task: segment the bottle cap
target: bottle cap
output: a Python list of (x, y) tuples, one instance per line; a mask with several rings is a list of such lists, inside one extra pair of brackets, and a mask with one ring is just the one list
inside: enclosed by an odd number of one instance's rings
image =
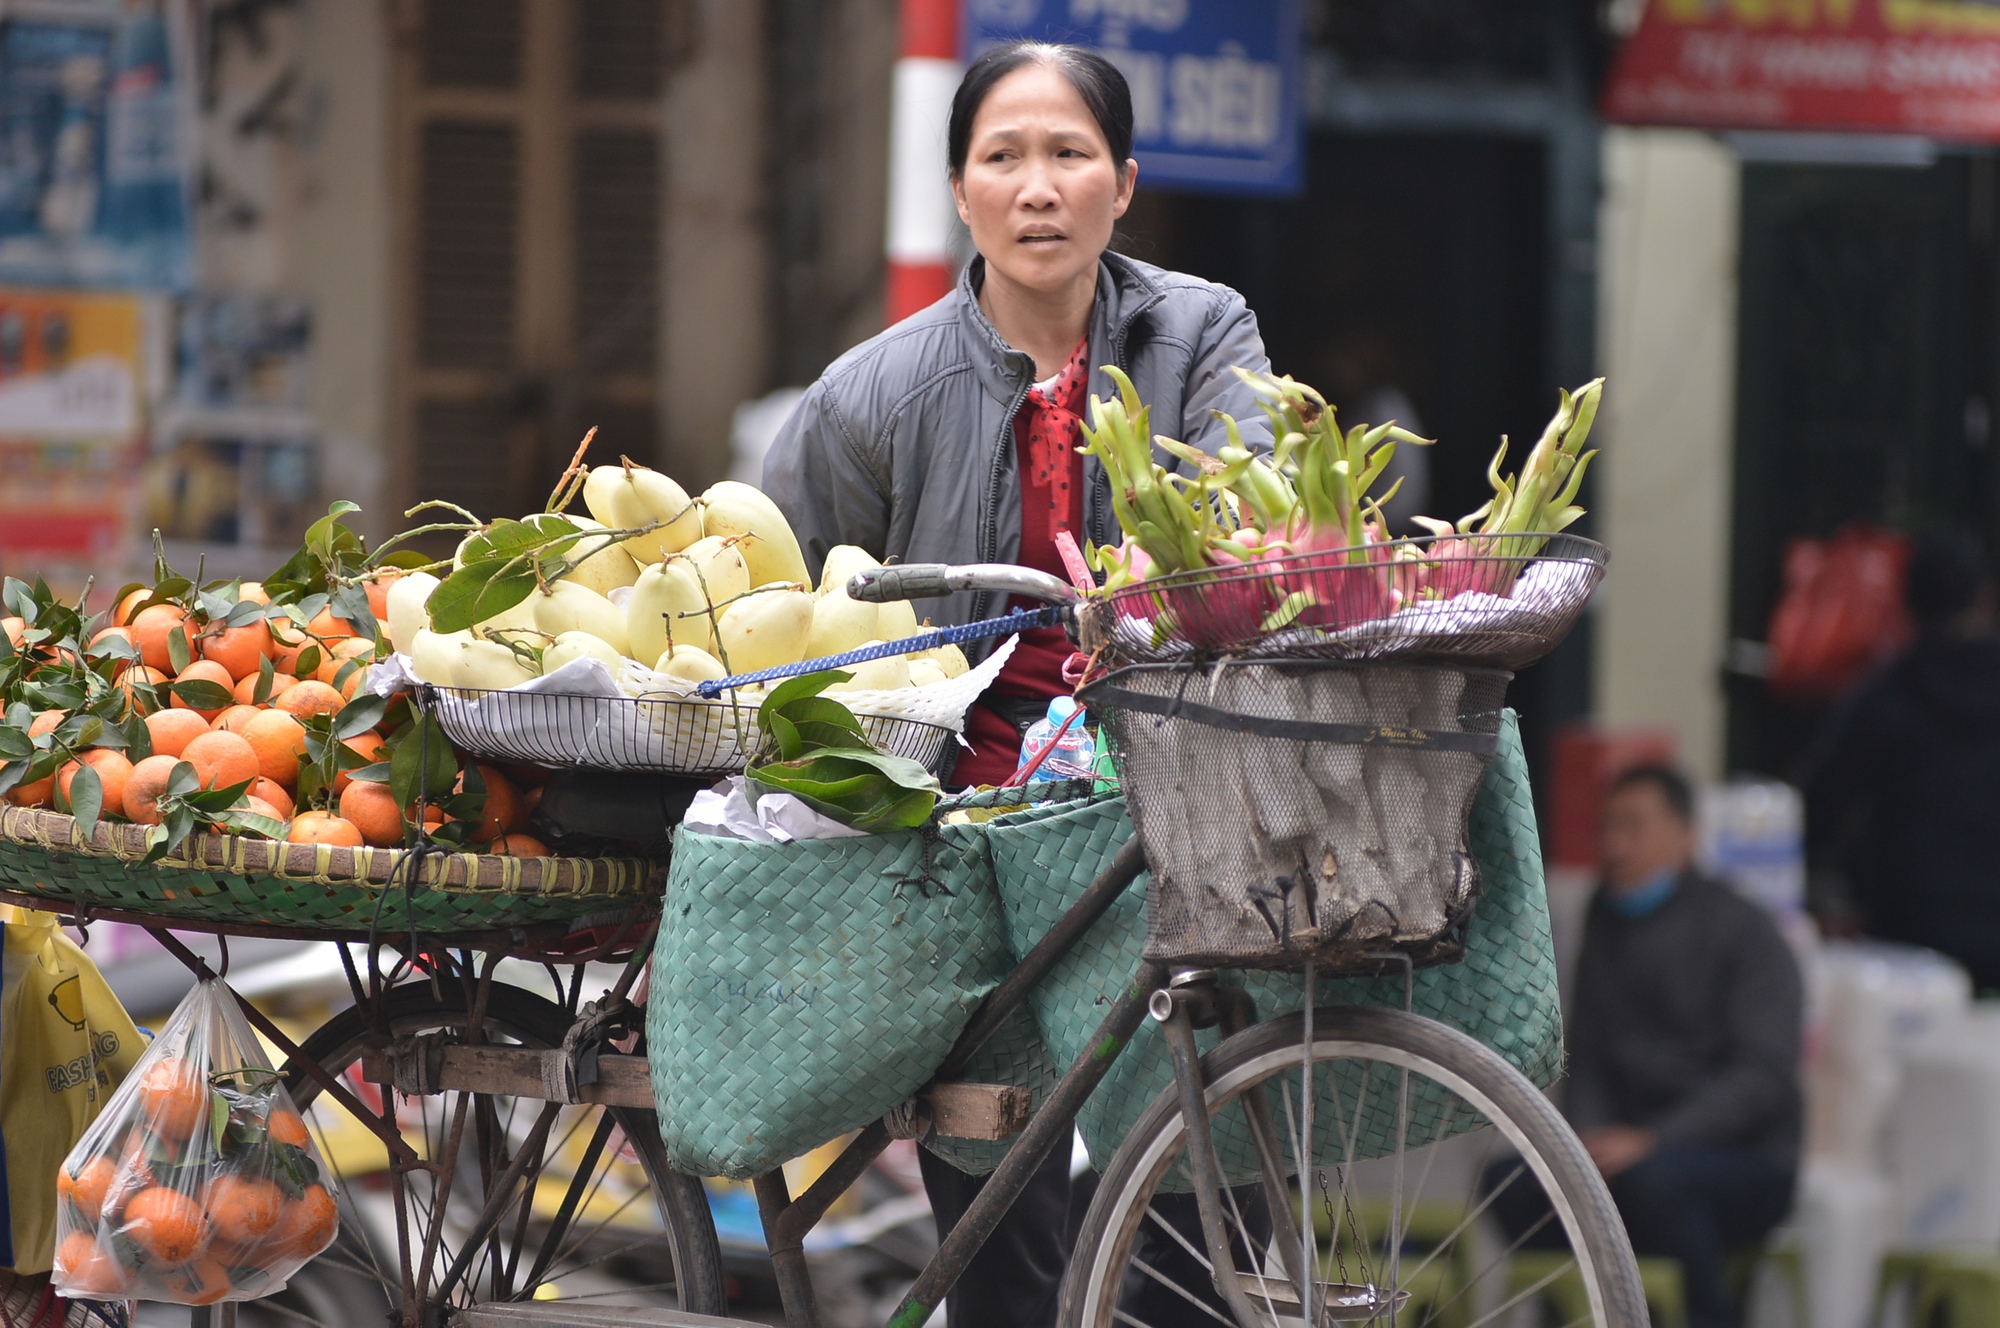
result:
[(1057, 696), (1050, 701), (1046, 716), (1051, 723), (1061, 725), (1078, 707), (1073, 697), (1067, 696)]

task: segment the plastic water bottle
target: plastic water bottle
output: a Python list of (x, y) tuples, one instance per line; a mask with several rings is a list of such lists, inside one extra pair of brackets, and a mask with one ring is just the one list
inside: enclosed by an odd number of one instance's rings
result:
[(1084, 726), (1085, 717), (1071, 697), (1059, 696), (1051, 700), (1045, 717), (1032, 726), (1024, 739), (1017, 771), (1026, 766), (1047, 745), (1074, 711), (1076, 717), (1054, 748), (1041, 763), (1032, 778), (1036, 782), (1065, 779), (1085, 779), (1094, 777), (1095, 741)]

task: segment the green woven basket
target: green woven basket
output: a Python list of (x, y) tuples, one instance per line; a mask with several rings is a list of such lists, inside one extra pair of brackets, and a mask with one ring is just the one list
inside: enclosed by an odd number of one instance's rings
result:
[[(1508, 712), (1496, 755), (1475, 800), (1468, 828), (1469, 846), (1482, 871), (1482, 894), (1468, 929), (1465, 959), (1417, 971), (1414, 984), (1414, 1011), (1456, 1026), (1494, 1047), (1539, 1086), (1554, 1082), (1562, 1063), (1560, 1011), (1535, 821), (1515, 716)], [(1121, 799), (1099, 798), (1003, 816), (988, 826), (987, 842), (1013, 953), (1025, 953), (1056, 921), (1133, 832)], [(1122, 990), (1140, 964), (1145, 936), (1146, 877), (1142, 875), (1030, 997), (1037, 1024), (1057, 1063), (1066, 1068), (1082, 1053), (1105, 1014), (1106, 998)], [(1102, 1169), (1149, 1102), (1172, 1085), (1164, 1039), (1148, 1021), (1080, 1112), (1079, 1124), (1094, 1165)], [(1302, 981), (1293, 974), (1225, 972), (1222, 981), (1247, 985), (1263, 1019), (1301, 1009)], [(1325, 980), (1317, 985), (1317, 1005), (1402, 1005), (1402, 980), (1397, 978)], [(1395, 1086), (1385, 1073), (1370, 1077), (1356, 1152), (1362, 1157), (1385, 1151)], [(1481, 1122), (1450, 1112), (1413, 1083), (1410, 1146), (1475, 1127)], [(1350, 1074), (1338, 1105), (1328, 1096), (1318, 1109), (1320, 1161), (1330, 1164), (1342, 1160), (1331, 1122), (1342, 1119), (1353, 1129), (1362, 1083)], [(1255, 1178), (1256, 1163), (1236, 1113), (1217, 1118), (1217, 1147), (1232, 1184)], [(1199, 1037), (1205, 1051), (1220, 1038), (1211, 1029)]]
[(233, 835), (195, 834), (159, 862), (141, 863), (148, 850), (146, 827), (105, 822), (86, 838), (69, 815), (11, 806), (0, 811), (0, 892), (97, 912), (129, 914), (175, 922), (364, 936), (373, 922), (384, 932), (465, 933), (613, 923), (653, 909), (664, 887), (664, 862), (646, 859), (518, 858), (456, 853), (423, 853), (413, 873), (404, 850), (282, 843)]
[(674, 1167), (690, 1174), (750, 1178), (885, 1114), (930, 1079), (983, 996), (1005, 975), (1007, 963), (998, 899), (977, 826), (948, 826), (936, 830), (768, 845), (677, 830), (647, 1009), (649, 1059), (662, 1134)]

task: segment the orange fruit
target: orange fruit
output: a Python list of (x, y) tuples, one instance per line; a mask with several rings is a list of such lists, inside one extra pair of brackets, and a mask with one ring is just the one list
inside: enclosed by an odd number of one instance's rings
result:
[(101, 1217), (105, 1200), (116, 1174), (116, 1165), (110, 1158), (100, 1155), (88, 1159), (73, 1176), (66, 1167), (58, 1171), (58, 1190), (60, 1195), (74, 1204), (85, 1225), (94, 1227)]
[[(352, 637), (334, 643), (325, 651), (320, 665), (314, 674), (315, 680), (335, 687), (345, 699), (351, 700), (367, 672), (367, 667), (375, 652), (375, 643), (364, 638)], [(350, 670), (344, 680), (336, 681), (349, 661), (361, 661)]]
[(258, 673), (260, 663), (266, 656), (271, 644), (269, 633), (256, 623), (234, 627), (210, 628), (196, 642), (201, 659), (220, 664), (226, 669), (232, 682)]
[(338, 1221), (336, 1203), (323, 1184), (308, 1185), (300, 1197), (288, 1202), (271, 1236), (271, 1243), (283, 1249), (293, 1258), (309, 1258), (325, 1249), (336, 1233)]
[(268, 606), (271, 602), (269, 595), (260, 581), (244, 581), (240, 584), (238, 601), (248, 601)]
[(204, 1191), (203, 1206), (218, 1238), (236, 1245), (247, 1245), (262, 1237), (277, 1223), (285, 1203), (285, 1195), (274, 1181), (250, 1176), (224, 1174), (209, 1182)]
[(309, 622), (308, 631), (312, 636), (329, 645), (343, 639), (356, 637), (355, 629), (348, 620), (334, 616), (329, 608), (320, 610)]
[(210, 1225), (201, 1208), (192, 1198), (166, 1186), (156, 1185), (134, 1196), (127, 1205), (120, 1232), (158, 1263), (170, 1267), (185, 1264), (199, 1254), (209, 1239)]
[(146, 717), (145, 723), (150, 734), (153, 754), (178, 757), (193, 739), (210, 731), (210, 724), (192, 710), (170, 708), (157, 711)]
[(262, 798), (246, 794), (244, 800), (244, 809), (254, 814), (282, 822), (289, 820), (289, 815), (280, 813), (276, 806)]
[(366, 844), (383, 847), (397, 846), (403, 843), (404, 819), (387, 784), (351, 780), (339, 796), (339, 816), (356, 826)]
[(515, 832), (500, 836), (489, 845), (487, 851), (494, 855), (526, 858), (551, 856), (550, 850), (542, 841), (528, 834)]
[(112, 623), (119, 625), (129, 624), (134, 611), (154, 593), (148, 588), (142, 587), (131, 592), (118, 603), (112, 615)]
[(339, 711), (345, 703), (341, 693), (330, 686), (316, 680), (302, 680), (272, 701), (273, 707), (301, 720), (315, 714), (333, 714)]
[(143, 664), (128, 666), (121, 675), (117, 685), (140, 714), (152, 714), (167, 698), (161, 690), (168, 676), (162, 671)]
[(139, 1092), (149, 1128), (163, 1141), (184, 1142), (196, 1128), (208, 1121), (212, 1096), (205, 1077), (195, 1064), (179, 1057), (166, 1057), (150, 1066), (141, 1080)]
[[(240, 704), (255, 705), (256, 692), (261, 680), (259, 671), (253, 670), (237, 682), (234, 691), (235, 700)], [(296, 679), (286, 673), (274, 673), (266, 699), (267, 703), (296, 683)]]
[(182, 628), (191, 639), (193, 632), (186, 630), (186, 612), (175, 605), (159, 604), (143, 610), (134, 617), (130, 625), (132, 636), (144, 662), (148, 667), (164, 672), (171, 672), (172, 667), (169, 637), (174, 628)]
[(16, 616), (8, 616), (0, 619), (0, 629), (4, 629), (10, 642), (17, 650), (20, 646), (27, 627), (26, 620)]
[[(509, 779), (495, 766), (480, 764), (476, 767), (485, 784), (486, 798), (482, 811), (480, 828), (469, 836), (470, 842), (484, 844), (519, 827), (526, 814), (521, 795)], [(455, 787), (463, 792), (465, 781), (462, 773)]]
[(92, 1233), (85, 1231), (73, 1231), (64, 1240), (55, 1257), (55, 1272), (64, 1294), (76, 1298), (119, 1299), (127, 1293), (133, 1280), (133, 1272), (120, 1264), (116, 1257), (96, 1242)]
[[(204, 659), (192, 663), (176, 677), (175, 683), (204, 681), (217, 684), (226, 696), (231, 693), (236, 681), (222, 664)], [(176, 693), (171, 693), (171, 708), (192, 710), (206, 721), (213, 722), (229, 705), (224, 705), (206, 709), (192, 705)]]
[(401, 569), (384, 569), (365, 582), (364, 586), (370, 610), (379, 623), (386, 622), (388, 593), (393, 584), (405, 574)]
[(211, 732), (222, 732), (234, 734), (240, 734), (250, 721), (263, 714), (269, 713), (267, 709), (250, 705), (236, 704), (221, 712), (209, 726)]
[(211, 1254), (198, 1259), (183, 1268), (170, 1272), (161, 1279), (161, 1288), (175, 1303), (196, 1306), (215, 1304), (228, 1296), (234, 1289), (223, 1262)]
[(191, 741), (183, 751), (182, 758), (194, 767), (203, 788), (219, 788), (252, 781), (262, 773), (257, 750), (241, 734), (224, 731), (212, 731)]
[[(372, 730), (342, 741), (344, 745), (373, 763), (389, 759), (389, 753), (380, 734)], [(337, 774), (331, 791), (337, 796), (342, 795), (353, 782), (351, 771), (342, 770)]]
[(306, 756), (306, 732), (304, 726), (290, 714), (277, 710), (260, 710), (243, 725), (240, 734), (253, 747), (258, 763), (258, 772), (261, 777), (290, 791), (296, 788), (302, 763)]
[(289, 821), (295, 813), (295, 803), (291, 795), (285, 788), (271, 780), (261, 776), (251, 784), (248, 795), (266, 803), (279, 812), (277, 819)]
[(52, 805), (56, 778), (52, 775), (31, 783), (18, 784), (8, 792), (7, 799), (13, 805), (21, 807), (47, 807)]
[[(136, 650), (136, 646), (129, 628), (122, 626), (113, 626), (102, 629), (90, 638), (89, 647), (94, 648), (107, 639), (112, 638), (122, 639)], [(113, 659), (114, 673), (122, 671), (130, 665), (130, 661), (122, 659)]]
[(157, 804), (166, 791), (168, 781), (179, 760), (179, 756), (155, 754), (137, 763), (127, 778), (122, 799), (124, 815), (136, 824), (155, 825), (162, 823), (162, 815)]
[(310, 1146), (309, 1131), (301, 1116), (295, 1111), (282, 1108), (270, 1112), (266, 1122), (268, 1136), (276, 1142), (302, 1148)]
[(361, 847), (365, 844), (361, 833), (351, 822), (327, 812), (311, 811), (298, 815), (293, 821), (286, 837), (289, 842), (354, 847)]
[(67, 711), (49, 710), (37, 714), (31, 722), (28, 735), (32, 738), (53, 732), (67, 717)]
[(101, 808), (105, 811), (121, 815), (125, 788), (134, 767), (121, 751), (103, 748), (92, 748), (83, 753), (79, 760), (67, 763), (58, 769), (56, 776), (57, 784), (65, 800), (69, 800), (73, 778), (80, 765), (89, 765), (98, 774), (102, 792)]

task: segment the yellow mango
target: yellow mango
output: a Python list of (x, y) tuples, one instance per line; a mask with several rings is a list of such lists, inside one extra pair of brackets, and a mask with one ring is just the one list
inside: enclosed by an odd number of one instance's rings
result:
[(578, 659), (595, 658), (604, 663), (616, 677), (624, 662), (624, 657), (607, 642), (587, 632), (571, 631), (560, 634), (542, 654), (542, 671), (546, 675)]
[(610, 528), (636, 529), (657, 521), (669, 523), (648, 533), (627, 539), (625, 546), (637, 565), (643, 566), (682, 549), (704, 536), (702, 511), (679, 484), (659, 472), (627, 462), (593, 468), (584, 482), (583, 499), (592, 517)]
[(911, 659), (935, 662), (942, 670), (945, 677), (952, 678), (960, 676), (969, 670), (969, 664), (961, 649), (955, 644), (946, 644), (914, 653)]
[(741, 549), (749, 568), (752, 584), (761, 585), (777, 581), (810, 584), (801, 550), (792, 529), (774, 502), (755, 488), (736, 481), (722, 481), (710, 487), (703, 495), (703, 525), (706, 535), (742, 536)]
[(421, 681), (435, 685), (452, 686), (451, 674), (452, 664), (460, 648), (474, 639), (469, 631), (441, 634), (424, 627), (414, 633), (408, 651), (412, 658), (413, 670)]
[(904, 639), (917, 634), (919, 627), (913, 606), (907, 599), (879, 604), (882, 640), (890, 641)]
[(880, 567), (881, 563), (861, 548), (851, 545), (838, 545), (830, 548), (824, 561), (818, 593), (823, 596), (838, 590), (844, 592), (848, 580), (858, 572)]
[(719, 605), (748, 592), (754, 584), (749, 567), (736, 539), (717, 536), (707, 536), (675, 555), (673, 561), (686, 563), (709, 600)]
[(733, 674), (750, 673), (802, 660), (813, 623), (813, 600), (811, 594), (791, 583), (777, 582), (760, 587), (756, 592), (727, 606), (719, 617), (717, 631), (718, 655)]
[[(614, 589), (635, 584), (640, 568), (623, 544), (608, 538), (586, 538), (573, 546), (564, 556), (577, 564), (560, 580), (581, 585), (601, 595), (608, 595)], [(566, 519), (583, 529), (604, 530), (602, 524), (586, 517), (568, 515)]]
[(728, 676), (728, 672), (713, 655), (693, 645), (677, 644), (659, 657), (654, 666), (657, 672), (692, 683), (720, 680)]
[(516, 654), (506, 646), (490, 640), (471, 640), (459, 644), (451, 663), (451, 685), (459, 688), (493, 690), (506, 689), (527, 681), (534, 676)]
[(674, 646), (684, 644), (708, 651), (714, 642), (707, 604), (690, 564), (680, 557), (644, 568), (625, 606), (627, 637), (632, 657), (644, 660), (657, 658)]
[(440, 583), (439, 579), (429, 573), (415, 571), (406, 574), (391, 584), (387, 594), (387, 629), (392, 643), (396, 649), (406, 654), (412, 651), (418, 631), (429, 629), (425, 606), (430, 595)]
[[(907, 657), (900, 655), (894, 655), (841, 667), (853, 675), (848, 681), (830, 686), (828, 692), (846, 692), (882, 690), (896, 690), (910, 687), (912, 683)], [(863, 647), (884, 644), (880, 641), (865, 642)]]
[(814, 602), (812, 629), (805, 648), (805, 658), (816, 658), (841, 654), (859, 648), (863, 643), (880, 638), (880, 618), (877, 605), (854, 601), (840, 590), (823, 592)]
[(528, 598), (536, 629), (550, 638), (559, 638), (566, 633), (581, 631), (599, 638), (621, 656), (629, 654), (626, 615), (602, 594), (573, 582), (557, 581), (545, 591), (536, 590)]

